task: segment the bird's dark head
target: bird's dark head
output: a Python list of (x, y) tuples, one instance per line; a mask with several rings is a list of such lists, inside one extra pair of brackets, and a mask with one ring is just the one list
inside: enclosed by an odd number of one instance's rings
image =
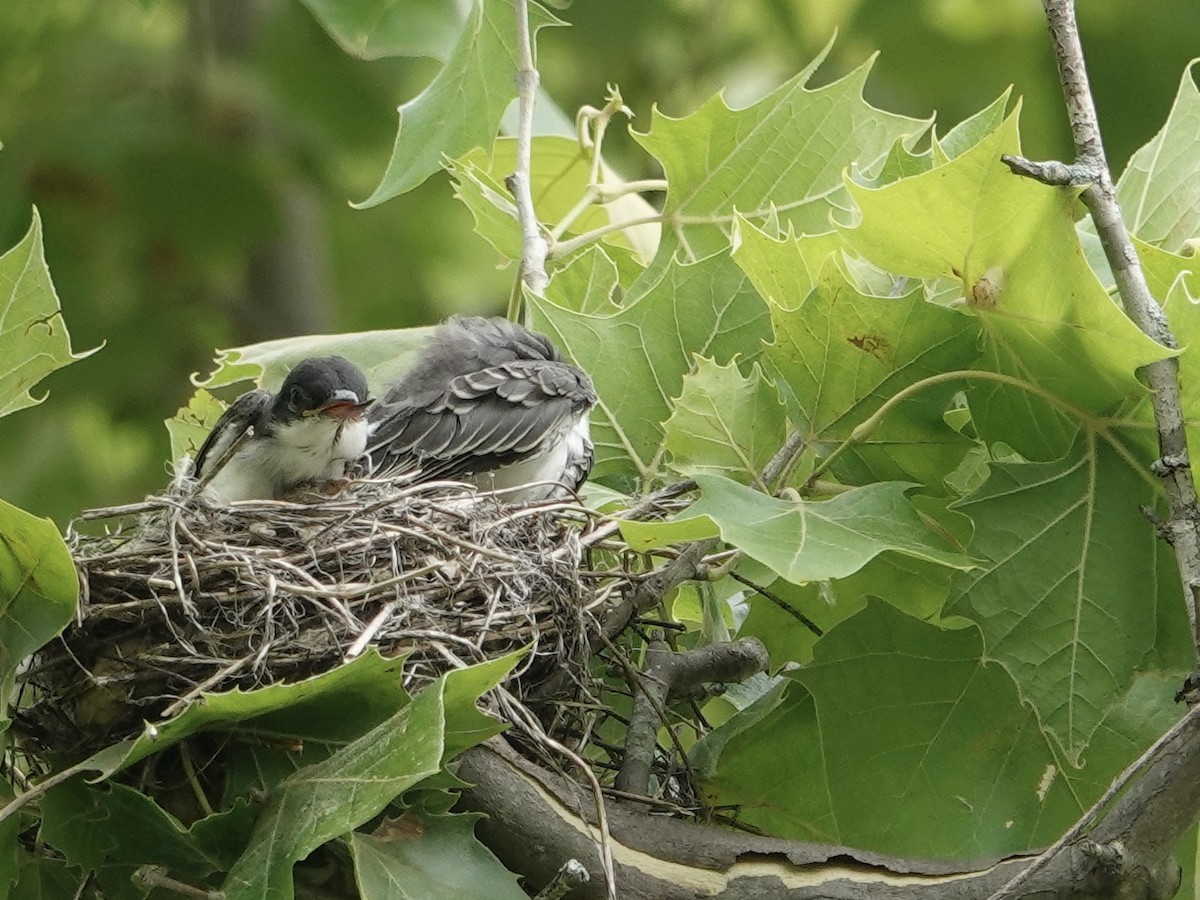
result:
[(343, 419), (356, 419), (361, 417), (369, 403), (367, 382), (361, 370), (342, 356), (308, 358), (300, 362), (290, 371), (276, 398), (273, 411), (276, 420), (285, 421), (320, 415)]

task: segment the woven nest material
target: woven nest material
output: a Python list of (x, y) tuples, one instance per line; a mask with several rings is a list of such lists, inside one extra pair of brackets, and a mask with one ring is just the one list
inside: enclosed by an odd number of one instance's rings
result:
[(572, 503), (514, 507), (456, 485), (359, 481), (338, 495), (213, 507), (176, 490), (132, 507), (95, 512), (86, 519), (124, 514), (126, 524), (103, 536), (69, 535), (83, 590), (78, 620), (36, 658), (26, 677), (36, 701), (22, 713), (23, 732), (52, 754), (76, 758), (142, 731), (145, 723), (178, 713), (203, 693), (298, 680), (330, 669), (374, 646), (386, 655), (408, 654), (403, 668), (407, 688), (416, 689), (447, 669), (529, 647), (517, 676), (526, 687), (566, 664), (586, 666), (589, 645), (585, 633), (586, 608), (600, 602), (580, 566), (586, 555), (580, 540), (591, 514)]

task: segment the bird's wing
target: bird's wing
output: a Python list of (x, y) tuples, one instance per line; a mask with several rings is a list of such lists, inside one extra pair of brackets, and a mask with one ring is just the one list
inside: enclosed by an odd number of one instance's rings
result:
[(228, 406), (206, 438), (197, 455), (193, 471), (196, 477), (202, 477), (207, 474), (206, 467), (217, 464), (226, 454), (232, 446), (250, 427), (259, 425), (266, 420), (274, 398), (270, 391), (255, 389), (241, 395)]
[(411, 396), (387, 395), (370, 413), (374, 428), (368, 449), (375, 471), (396, 473), (419, 470), (424, 478), (457, 478), (495, 470), (536, 454), (546, 440), (564, 434), (574, 420), (596, 403), (596, 395), (587, 374), (567, 363), (546, 360), (519, 360), (451, 378), (444, 389)]

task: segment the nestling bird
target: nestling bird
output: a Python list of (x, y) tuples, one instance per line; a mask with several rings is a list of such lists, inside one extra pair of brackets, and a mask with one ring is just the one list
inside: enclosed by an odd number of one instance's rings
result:
[(598, 400), (589, 375), (564, 360), (548, 338), (502, 318), (454, 316), (436, 330), (420, 362), (367, 413), (372, 427), (368, 450), (374, 472), (382, 474), (417, 472), (422, 480), (443, 479), (469, 481), (510, 501), (536, 501), (574, 491), (585, 481), (594, 459), (588, 424), (589, 412)]
[(244, 393), (228, 407), (206, 439), (197, 456), (193, 474), (200, 480), (212, 475), (205, 489), (207, 496), (220, 502), (279, 498), (303, 483), (328, 481), (345, 477), (347, 466), (364, 454), (369, 427), (364, 414), (368, 401), (368, 385), (362, 372), (345, 358), (334, 356), (306, 358), (290, 371), (277, 395), (261, 388)]

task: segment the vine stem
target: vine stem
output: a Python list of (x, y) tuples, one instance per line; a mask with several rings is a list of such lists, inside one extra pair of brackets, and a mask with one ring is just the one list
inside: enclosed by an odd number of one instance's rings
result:
[[(1036, 162), (1012, 156), (1003, 160), (1015, 173), (1051, 185), (1088, 184), (1081, 196), (1090, 212), (1118, 288), (1125, 313), (1144, 333), (1169, 349), (1177, 347), (1161, 309), (1151, 294), (1122, 214), (1105, 154), (1088, 78), (1076, 18), (1074, 0), (1042, 0), (1055, 52), (1055, 59), (1074, 141), (1076, 161), (1069, 165), (1058, 162)], [(1177, 360), (1169, 357), (1149, 364), (1146, 369), (1161, 455), (1153, 470), (1164, 481), (1171, 511), (1165, 529), (1173, 547), (1188, 609), (1195, 653), (1200, 660), (1200, 522), (1197, 517), (1197, 495), (1187, 446)]]
[[(529, 25), (528, 0), (514, 0), (518, 67), (515, 77), (518, 94), (518, 121), (515, 170), (505, 181), (516, 202), (518, 218), (523, 237), (520, 276), (525, 285), (534, 295), (542, 296), (549, 281), (545, 266), (548, 250), (548, 243), (542, 234), (533, 203), (531, 181), (531, 155), (534, 107), (540, 78), (534, 63), (532, 37)], [(519, 292), (515, 291), (515, 301), (510, 304), (510, 318), (517, 319), (520, 311)]]

